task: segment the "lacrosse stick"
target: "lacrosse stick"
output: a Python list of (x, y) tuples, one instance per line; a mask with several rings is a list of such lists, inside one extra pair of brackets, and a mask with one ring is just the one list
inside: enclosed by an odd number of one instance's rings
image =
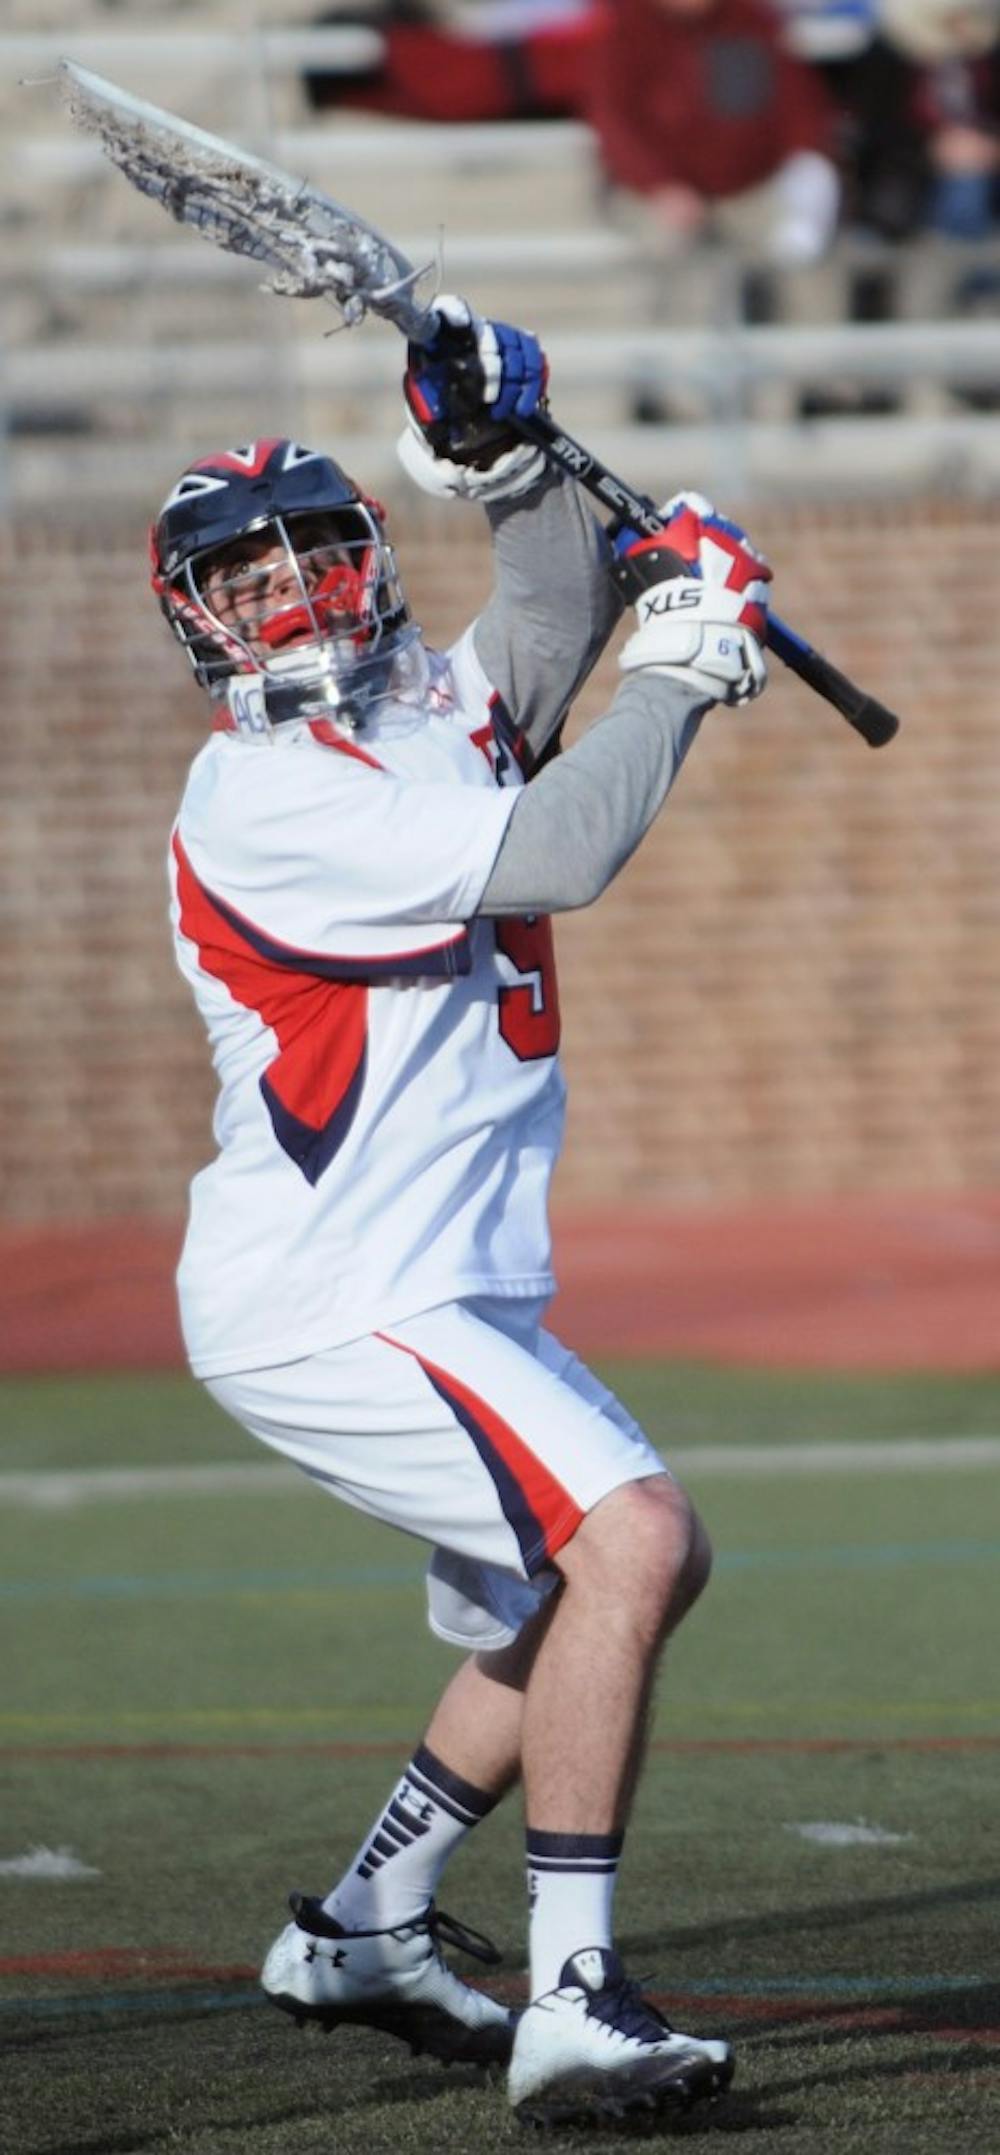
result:
[[(431, 303), (422, 303), (417, 290), (433, 264), (416, 269), (402, 253), (354, 211), (253, 155), (152, 105), (68, 60), (59, 69), (60, 89), (72, 121), (98, 136), (104, 151), (138, 190), (219, 247), (255, 261), (266, 271), (265, 287), (283, 296), (324, 299), (337, 310), (344, 326), (354, 326), (369, 312), (389, 320), (411, 343), (428, 344), (439, 327)], [(767, 645), (803, 681), (838, 710), (873, 748), (885, 744), (898, 730), (899, 720), (884, 706), (853, 683), (774, 613), (769, 613)], [(511, 423), (591, 494), (651, 536), (663, 528), (663, 520), (650, 497), (637, 494), (546, 414)], [(677, 572), (687, 567), (676, 557)]]

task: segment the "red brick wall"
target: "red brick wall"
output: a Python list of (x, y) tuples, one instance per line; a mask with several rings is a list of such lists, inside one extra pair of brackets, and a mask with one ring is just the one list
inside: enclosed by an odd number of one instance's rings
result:
[[(755, 512), (752, 527), (778, 566), (778, 608), (904, 716), (904, 732), (875, 754), (775, 664), (770, 692), (754, 711), (710, 717), (665, 816), (600, 906), (558, 925), (572, 1112), (560, 1200), (674, 1202), (831, 1192), (1000, 1187), (1000, 712), (1000, 601), (995, 572), (996, 517), (989, 508), (924, 506)], [(185, 767), (203, 734), (204, 708), (145, 591), (143, 520), (120, 513), (66, 525), (22, 514), (4, 537), (3, 680), (0, 1176), (4, 1217), (22, 1222), (132, 1214), (168, 1219), (180, 1212), (189, 1175), (210, 1151), (211, 1082), (199, 1029), (173, 966), (165, 920), (164, 843)], [(430, 636), (442, 641), (462, 625), (485, 592), (489, 568), (475, 513), (406, 507), (393, 518), (411, 596)], [(609, 659), (587, 692), (578, 717), (596, 715), (616, 678)]]

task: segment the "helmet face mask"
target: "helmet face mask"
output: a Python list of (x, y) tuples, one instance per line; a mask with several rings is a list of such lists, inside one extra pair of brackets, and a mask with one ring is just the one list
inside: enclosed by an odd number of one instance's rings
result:
[(389, 702), (413, 702), (425, 683), (418, 629), (410, 618), (379, 504), (362, 495), (333, 461), (283, 440), (260, 443), (207, 460), (183, 473), (150, 535), (154, 587), (170, 626), (184, 647), (200, 684), (215, 700), (227, 699), (234, 722), (256, 733), (297, 718), (335, 717), (352, 727), (367, 723)]

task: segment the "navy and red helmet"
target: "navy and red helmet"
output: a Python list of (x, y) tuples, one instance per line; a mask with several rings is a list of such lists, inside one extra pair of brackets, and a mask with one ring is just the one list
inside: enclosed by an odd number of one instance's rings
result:
[(417, 638), (385, 531), (381, 505), (363, 493), (333, 459), (286, 438), (270, 438), (204, 458), (183, 471), (150, 530), (152, 585), (171, 628), (186, 650), (200, 685), (216, 698), (230, 694), (235, 678), (251, 674), (260, 681), (270, 722), (319, 713), (359, 714), (386, 690), (393, 659)]

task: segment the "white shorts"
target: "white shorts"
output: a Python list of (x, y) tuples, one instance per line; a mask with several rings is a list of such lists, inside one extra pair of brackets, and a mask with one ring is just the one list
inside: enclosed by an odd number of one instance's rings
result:
[(344, 1501), (435, 1546), (428, 1576), (429, 1623), (438, 1636), (463, 1647), (494, 1650), (509, 1643), (558, 1582), (552, 1560), (593, 1506), (618, 1485), (667, 1471), (633, 1417), (581, 1361), (541, 1327), (542, 1303), (496, 1299), (447, 1304), (335, 1349), (294, 1362), (209, 1380), (206, 1388), (230, 1415)]

